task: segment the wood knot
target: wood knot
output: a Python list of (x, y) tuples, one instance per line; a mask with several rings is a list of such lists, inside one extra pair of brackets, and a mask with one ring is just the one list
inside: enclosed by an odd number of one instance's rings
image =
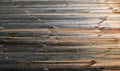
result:
[(95, 64), (97, 62), (95, 60), (91, 60), (90, 63), (89, 67), (90, 66), (91, 66)]

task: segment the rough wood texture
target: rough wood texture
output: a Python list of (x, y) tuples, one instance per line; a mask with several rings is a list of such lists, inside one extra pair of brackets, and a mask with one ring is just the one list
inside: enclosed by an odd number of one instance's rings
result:
[(120, 0), (0, 0), (0, 71), (120, 71), (120, 16)]

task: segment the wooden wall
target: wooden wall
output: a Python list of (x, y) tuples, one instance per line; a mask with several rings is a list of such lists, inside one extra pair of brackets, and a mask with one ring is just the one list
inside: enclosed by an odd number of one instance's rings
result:
[(16, 70), (25, 71), (39, 70), (40, 71), (120, 71), (120, 16), (120, 0), (0, 0), (0, 70), (3, 71), (7, 70), (10, 71)]

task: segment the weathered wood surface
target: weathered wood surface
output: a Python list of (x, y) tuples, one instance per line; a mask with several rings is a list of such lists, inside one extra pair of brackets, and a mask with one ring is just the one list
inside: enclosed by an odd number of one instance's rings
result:
[(0, 71), (11, 71), (9, 70), (16, 71), (39, 71), (37, 70), (44, 71), (120, 71), (120, 16), (120, 0), (0, 0)]

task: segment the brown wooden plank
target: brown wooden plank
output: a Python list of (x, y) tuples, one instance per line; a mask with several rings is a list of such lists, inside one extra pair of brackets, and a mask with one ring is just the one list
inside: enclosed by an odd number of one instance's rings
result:
[(119, 38), (83, 38), (77, 37), (79, 38), (71, 37), (42, 37), (44, 38), (36, 37), (0, 37), (1, 40), (0, 41), (2, 43), (41, 43), (56, 44), (64, 43), (68, 44), (66, 43), (70, 44), (74, 43), (72, 44), (77, 43), (105, 43), (103, 44), (107, 43), (105, 44), (110, 43), (118, 43), (119, 42)]
[(52, 33), (50, 32), (55, 32), (60, 33), (58, 32), (65, 33), (63, 32), (74, 33), (72, 32), (77, 33), (120, 33), (120, 29), (118, 28), (27, 28), (25, 29), (0, 29), (0, 32), (47, 32)]

